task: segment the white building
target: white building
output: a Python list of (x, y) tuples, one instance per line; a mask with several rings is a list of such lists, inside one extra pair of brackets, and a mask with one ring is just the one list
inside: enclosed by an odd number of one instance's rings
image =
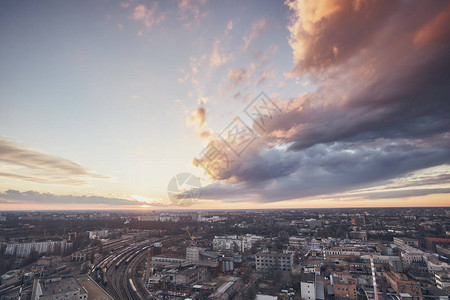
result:
[(107, 238), (109, 235), (109, 231), (107, 230), (96, 230), (94, 231), (88, 231), (89, 237), (89, 239), (100, 239)]
[(215, 236), (213, 240), (213, 249), (216, 251), (234, 251), (243, 252), (250, 249), (252, 245), (252, 236), (248, 235), (244, 236), (239, 236), (233, 235), (231, 236)]
[(418, 263), (424, 262), (424, 258), (425, 252), (413, 247), (405, 245), (401, 246), (398, 247), (401, 249), (401, 257), (404, 263), (408, 264), (408, 265), (415, 262), (420, 262)]
[(337, 248), (333, 248), (329, 249), (323, 250), (323, 254), (327, 256), (332, 255), (336, 255), (353, 256), (360, 256), (361, 254), (361, 252), (352, 250), (353, 249)]
[(5, 255), (14, 255), (17, 257), (26, 257), (31, 253), (32, 249), (40, 254), (47, 253), (59, 252), (56, 254), (62, 254), (66, 250), (72, 247), (72, 243), (65, 240), (61, 241), (51, 241), (39, 242), (17, 243), (9, 243), (5, 251)]
[(308, 300), (316, 300), (316, 293), (315, 278), (315, 274), (311, 273), (308, 273), (304, 274), (301, 280), (300, 286), (301, 292), (301, 299)]
[(160, 216), (155, 214), (156, 215), (148, 215), (142, 216), (138, 216), (138, 221), (160, 221)]
[[(396, 261), (399, 262), (401, 261), (399, 256), (378, 255), (377, 255), (372, 255), (373, 257), (374, 264), (381, 264), (388, 265), (392, 262)], [(361, 260), (367, 263), (371, 262), (370, 261), (370, 256), (372, 256), (368, 254), (366, 255), (362, 255), (360, 256)]]

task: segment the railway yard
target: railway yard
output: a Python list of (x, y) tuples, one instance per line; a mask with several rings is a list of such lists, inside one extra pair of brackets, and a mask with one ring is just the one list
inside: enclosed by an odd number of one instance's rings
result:
[[(175, 237), (169, 237), (165, 238), (153, 238), (135, 241), (128, 239), (120, 239), (104, 244), (102, 250), (109, 252), (97, 262), (90, 267), (87, 274), (91, 280), (95, 282), (97, 286), (102, 288), (107, 295), (112, 299), (147, 299), (150, 294), (144, 283), (142, 274), (145, 272), (145, 261), (147, 258), (147, 254), (153, 243), (160, 242), (168, 242), (178, 239)], [(33, 276), (22, 276), (13, 281), (8, 282), (0, 286), (0, 299), (14, 299), (20, 293), (26, 296), (32, 292), (33, 280), (36, 278), (49, 278), (58, 277), (63, 278), (82, 276), (84, 275), (75, 273), (77, 264), (69, 263), (53, 268), (46, 269), (45, 271), (33, 273)], [(93, 248), (86, 248), (86, 252), (98, 250)], [(63, 261), (68, 259), (63, 257)]]

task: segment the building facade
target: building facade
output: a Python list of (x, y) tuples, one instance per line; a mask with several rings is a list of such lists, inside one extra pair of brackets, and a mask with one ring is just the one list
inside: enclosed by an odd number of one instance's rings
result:
[(265, 273), (271, 273), (276, 270), (279, 270), (288, 272), (292, 272), (294, 254), (290, 253), (266, 252), (260, 252), (255, 255), (256, 269), (257, 271)]

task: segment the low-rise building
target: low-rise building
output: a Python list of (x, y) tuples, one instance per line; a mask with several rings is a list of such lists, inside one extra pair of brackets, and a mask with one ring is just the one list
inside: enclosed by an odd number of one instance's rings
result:
[(401, 249), (401, 257), (403, 262), (407, 265), (414, 263), (425, 263), (424, 258), (425, 252), (424, 252), (419, 249), (407, 245), (403, 245), (398, 247)]
[(394, 237), (393, 240), (395, 245), (399, 247), (405, 245), (413, 247), (419, 247), (419, 243), (418, 240), (405, 237)]
[(323, 250), (323, 254), (326, 256), (334, 255), (347, 256), (360, 256), (361, 254), (361, 252), (360, 251), (356, 251), (352, 249), (336, 247), (334, 248)]
[(344, 278), (338, 277), (334, 277), (333, 282), (334, 282), (333, 286), (334, 296), (335, 294), (335, 299), (347, 299), (354, 300), (358, 299), (357, 294), (357, 280), (353, 278), (349, 278), (345, 277)]
[(173, 283), (179, 285), (185, 285), (189, 286), (209, 279), (209, 275), (207, 267), (194, 265), (189, 266), (176, 268), (177, 269), (172, 269), (167, 272), (168, 280)]
[(385, 277), (388, 283), (395, 290), (398, 295), (405, 294), (409, 294), (413, 300), (422, 300), (422, 295), (421, 288), (419, 283), (413, 280), (408, 279), (406, 275), (402, 273), (390, 272), (385, 272)]
[(167, 255), (166, 253), (166, 255), (156, 256), (152, 256), (151, 259), (151, 265), (160, 266), (180, 265), (186, 262), (186, 260), (185, 259), (178, 256)]
[(48, 300), (59, 299), (82, 300), (88, 300), (88, 293), (86, 289), (74, 278), (51, 278), (49, 279), (35, 279), (33, 283), (32, 294), (31, 300)]
[(450, 276), (448, 272), (438, 272), (436, 273), (435, 274), (435, 280), (437, 288), (450, 292)]

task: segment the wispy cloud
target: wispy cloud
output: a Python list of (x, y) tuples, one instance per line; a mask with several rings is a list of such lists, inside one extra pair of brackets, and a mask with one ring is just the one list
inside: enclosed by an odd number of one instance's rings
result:
[(155, 1), (149, 9), (146, 5), (141, 4), (135, 7), (132, 16), (133, 20), (140, 21), (149, 29), (153, 26), (158, 24), (165, 20), (166, 16), (165, 17), (165, 13), (157, 13), (158, 7), (158, 3), (156, 2)]
[(267, 80), (272, 79), (275, 77), (275, 71), (274, 69), (270, 69), (272, 70), (264, 71), (262, 74), (259, 80), (258, 81), (258, 85), (260, 85), (267, 81)]
[[(195, 131), (198, 138), (203, 139), (207, 139), (212, 136), (212, 132), (209, 128), (205, 128), (206, 120), (206, 110), (204, 107), (200, 107), (191, 113), (190, 117), (186, 121), (188, 125), (195, 125)], [(206, 103), (206, 98), (201, 98), (203, 99), (199, 99), (199, 103), (202, 105)]]
[(188, 120), (188, 124), (197, 124), (198, 128), (200, 128), (204, 125), (206, 117), (206, 111), (204, 107), (200, 107), (193, 112), (192, 113)]
[(252, 24), (250, 32), (242, 38), (242, 39), (244, 43), (243, 47), (243, 51), (247, 51), (253, 41), (261, 36), (264, 32), (267, 27), (268, 23), (267, 19), (265, 18), (261, 18)]
[(198, 24), (200, 20), (208, 15), (208, 12), (202, 8), (206, 4), (207, 0), (179, 0), (178, 5), (179, 10), (180, 14), (180, 19), (186, 22), (184, 25), (185, 27), (189, 27), (194, 24)]
[(247, 68), (242, 68), (230, 70), (228, 74), (228, 79), (229, 81), (228, 88), (231, 89), (235, 88), (243, 84), (248, 80), (249, 80), (254, 73), (256, 68), (254, 64), (250, 64)]
[(98, 174), (92, 171), (76, 162), (27, 148), (5, 139), (0, 139), (0, 163), (2, 166), (2, 172), (0, 172), (0, 177), (10, 178), (34, 182), (49, 184), (80, 185), (86, 184), (86, 180), (99, 179), (106, 179), (110, 177)]
[(213, 67), (217, 67), (222, 65), (229, 61), (229, 60), (233, 58), (233, 55), (230, 53), (227, 54), (223, 48), (217, 40), (214, 44), (213, 50), (210, 56), (210, 66)]

